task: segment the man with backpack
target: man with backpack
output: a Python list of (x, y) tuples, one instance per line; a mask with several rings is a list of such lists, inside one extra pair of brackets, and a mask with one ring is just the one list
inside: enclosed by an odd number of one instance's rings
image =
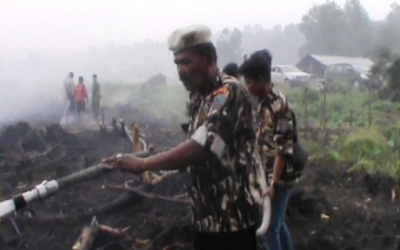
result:
[[(240, 66), (240, 72), (244, 77), (249, 92), (258, 99), (258, 105), (256, 113), (257, 142), (259, 151), (264, 165), (268, 174), (269, 186), (267, 193), (264, 195), (269, 195), (271, 199), (271, 218), (270, 225), (265, 238), (267, 249), (280, 250), (293, 250), (290, 233), (285, 222), (285, 217), (289, 199), (294, 181), (301, 173), (298, 167), (298, 158), (295, 159), (294, 149), (297, 149), (297, 141), (295, 117), (286, 98), (271, 82), (271, 65), (272, 57), (267, 50), (261, 50), (256, 52)], [(307, 156), (301, 155), (302, 159)]]

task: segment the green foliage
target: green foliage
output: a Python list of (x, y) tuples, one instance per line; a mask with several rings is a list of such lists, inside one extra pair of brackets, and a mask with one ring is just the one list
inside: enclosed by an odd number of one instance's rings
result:
[(335, 54), (337, 55), (342, 54), (341, 48), (345, 47), (345, 30), (342, 28), (346, 26), (346, 23), (343, 12), (339, 5), (333, 1), (328, 1), (323, 4), (316, 5), (309, 10), (307, 14), (303, 16), (299, 29), (306, 37), (308, 41), (308, 47), (311, 53), (320, 53)]
[(364, 129), (356, 129), (346, 136), (334, 138), (328, 146), (323, 150), (316, 151), (315, 154), (317, 158), (333, 163), (344, 165), (351, 165), (349, 172), (365, 171), (371, 174), (380, 174), (387, 175), (400, 180), (400, 157), (399, 153), (400, 143), (399, 139), (397, 139), (400, 134), (400, 127), (396, 127), (383, 131), (376, 128)]
[(400, 112), (400, 103), (394, 103), (390, 101), (382, 100), (380, 100), (373, 103), (372, 104), (372, 109), (374, 109), (374, 110), (386, 113), (395, 114)]
[[(330, 135), (327, 144), (323, 145), (323, 137), (318, 132), (309, 136), (313, 139), (302, 140), (312, 158), (348, 166), (352, 166), (351, 171), (364, 171), (375, 173), (385, 174), (396, 177), (400, 177), (400, 124), (398, 120), (400, 113), (400, 104), (392, 103), (388, 101), (375, 100), (375, 96), (373, 95), (371, 110), (373, 121), (376, 127), (368, 128), (368, 93), (352, 90), (345, 94), (335, 93), (326, 94), (327, 108), (327, 128), (336, 128), (340, 124), (342, 128), (349, 128), (350, 115), (353, 110), (353, 127), (348, 135)], [(140, 84), (127, 84), (117, 83), (115, 84), (103, 84), (102, 89), (103, 93), (102, 106), (113, 106), (117, 104), (129, 104), (137, 108), (144, 110), (156, 116), (182, 122), (188, 119), (185, 115), (187, 93), (181, 85), (161, 85), (155, 87), (148, 83)], [(321, 116), (323, 95), (316, 88), (291, 88), (283, 86), (277, 87), (284, 93), (297, 115), (300, 128), (304, 125), (303, 121), (306, 105), (308, 112), (308, 123), (315, 127), (319, 126)]]
[(353, 91), (353, 87), (347, 83), (345, 82), (334, 82), (328, 85), (327, 84), (327, 89), (329, 93), (336, 93), (344, 95), (352, 94), (350, 93)]
[(391, 6), (391, 11), (386, 18), (385, 22), (381, 23), (378, 28), (377, 33), (376, 40), (377, 38), (377, 44), (386, 46), (391, 49), (394, 50), (400, 51), (400, 46), (398, 42), (400, 39), (400, 29), (399, 25), (400, 19), (400, 5), (397, 3), (393, 3)]
[(307, 88), (303, 94), (303, 100), (304, 100), (308, 103), (312, 103), (320, 101), (321, 97), (321, 96), (319, 91), (315, 89)]
[(398, 125), (393, 125), (387, 130), (386, 130), (384, 134), (388, 142), (389, 147), (391, 147), (394, 152), (400, 153), (400, 126)]
[(301, 32), (307, 37), (307, 43), (300, 53), (303, 55), (310, 53), (329, 55), (363, 56), (370, 51), (376, 46), (386, 46), (393, 50), (400, 50), (399, 42), (400, 36), (399, 19), (400, 21), (400, 6), (395, 2), (391, 7), (392, 9), (384, 21), (375, 22), (369, 17), (368, 13), (362, 5), (360, 0), (347, 0), (342, 8), (335, 1), (327, 0), (326, 2), (318, 5), (314, 5), (303, 17), (299, 27)]
[[(372, 174), (377, 173), (391, 176), (394, 178), (400, 178), (400, 125), (398, 118), (400, 115), (400, 104), (387, 101), (383, 101), (376, 98), (376, 94), (372, 92), (371, 105), (371, 111), (373, 127), (368, 128), (368, 113), (369, 93), (352, 89), (347, 91), (338, 91), (335, 93), (330, 92), (326, 94), (327, 113), (326, 115), (328, 128), (336, 128), (340, 124), (342, 128), (349, 128), (349, 124), (352, 110), (352, 121), (353, 127), (348, 135), (338, 135), (330, 134), (328, 142), (324, 146), (323, 133), (314, 133), (310, 135), (311, 140), (303, 138), (302, 141), (313, 159), (326, 162), (335, 165), (351, 166), (350, 171), (364, 171)], [(308, 122), (315, 127), (318, 127), (321, 116), (323, 95), (318, 91), (314, 89), (310, 89), (311, 93), (305, 93), (304, 90), (285, 88), (280, 88), (292, 105), (297, 115), (301, 117), (304, 113), (304, 97), (308, 95)], [(311, 98), (314, 94), (317, 98)]]
[(379, 94), (379, 98), (383, 100), (390, 100), (394, 102), (400, 102), (400, 55), (393, 52), (387, 47), (380, 47), (372, 53), (372, 57), (375, 63), (371, 69), (371, 73), (375, 76), (380, 76), (385, 84), (380, 90)]

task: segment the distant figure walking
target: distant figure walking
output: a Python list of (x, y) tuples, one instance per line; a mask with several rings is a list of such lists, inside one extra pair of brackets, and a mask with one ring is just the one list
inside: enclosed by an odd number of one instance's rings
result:
[(97, 119), (99, 115), (100, 101), (101, 96), (100, 95), (100, 85), (97, 80), (97, 76), (95, 73), (93, 76), (92, 93), (92, 108), (95, 118)]
[(71, 71), (64, 81), (64, 85), (66, 93), (67, 99), (69, 102), (69, 111), (72, 112), (75, 110), (75, 93), (74, 95), (75, 84), (73, 80), (74, 75)]
[(88, 96), (87, 92), (86, 87), (83, 82), (83, 78), (84, 77), (80, 76), (78, 85), (75, 88), (75, 102), (77, 106), (77, 111), (78, 117), (80, 117), (80, 113), (85, 111), (85, 99), (89, 102)]

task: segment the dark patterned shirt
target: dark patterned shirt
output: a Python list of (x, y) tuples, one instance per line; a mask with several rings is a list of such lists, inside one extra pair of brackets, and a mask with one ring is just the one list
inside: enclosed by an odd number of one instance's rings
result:
[[(283, 94), (279, 90), (274, 87), (270, 93), (264, 98), (259, 100), (259, 103), (256, 114), (257, 128), (257, 141), (259, 146), (259, 150), (263, 163), (270, 178), (272, 177), (273, 169), (273, 162), (276, 155), (282, 154), (286, 159), (293, 156), (293, 143), (296, 129), (293, 122), (293, 113), (288, 102)], [(293, 170), (290, 161), (285, 161), (285, 169), (281, 179), (290, 174)]]
[(96, 81), (94, 81), (92, 85), (92, 100), (96, 100), (97, 101), (100, 97), (100, 84)]
[(236, 79), (220, 72), (218, 78), (217, 85), (204, 96), (197, 93), (191, 93), (190, 116), (188, 137), (193, 139), (210, 151), (209, 157), (198, 164), (187, 168), (191, 182), (188, 190), (193, 204), (192, 209), (194, 218), (195, 230), (199, 232), (230, 232), (246, 228), (257, 223), (260, 210), (260, 178), (264, 174), (260, 157), (257, 151), (251, 101), (246, 88), (238, 83)]

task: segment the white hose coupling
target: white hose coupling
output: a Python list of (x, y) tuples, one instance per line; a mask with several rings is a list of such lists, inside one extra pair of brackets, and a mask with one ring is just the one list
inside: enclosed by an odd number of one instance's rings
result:
[(58, 184), (55, 180), (51, 180), (51, 181), (44, 180), (41, 184), (35, 186), (35, 190), (36, 189), (38, 193), (40, 198), (42, 199), (46, 198), (51, 195), (57, 192), (58, 190)]

